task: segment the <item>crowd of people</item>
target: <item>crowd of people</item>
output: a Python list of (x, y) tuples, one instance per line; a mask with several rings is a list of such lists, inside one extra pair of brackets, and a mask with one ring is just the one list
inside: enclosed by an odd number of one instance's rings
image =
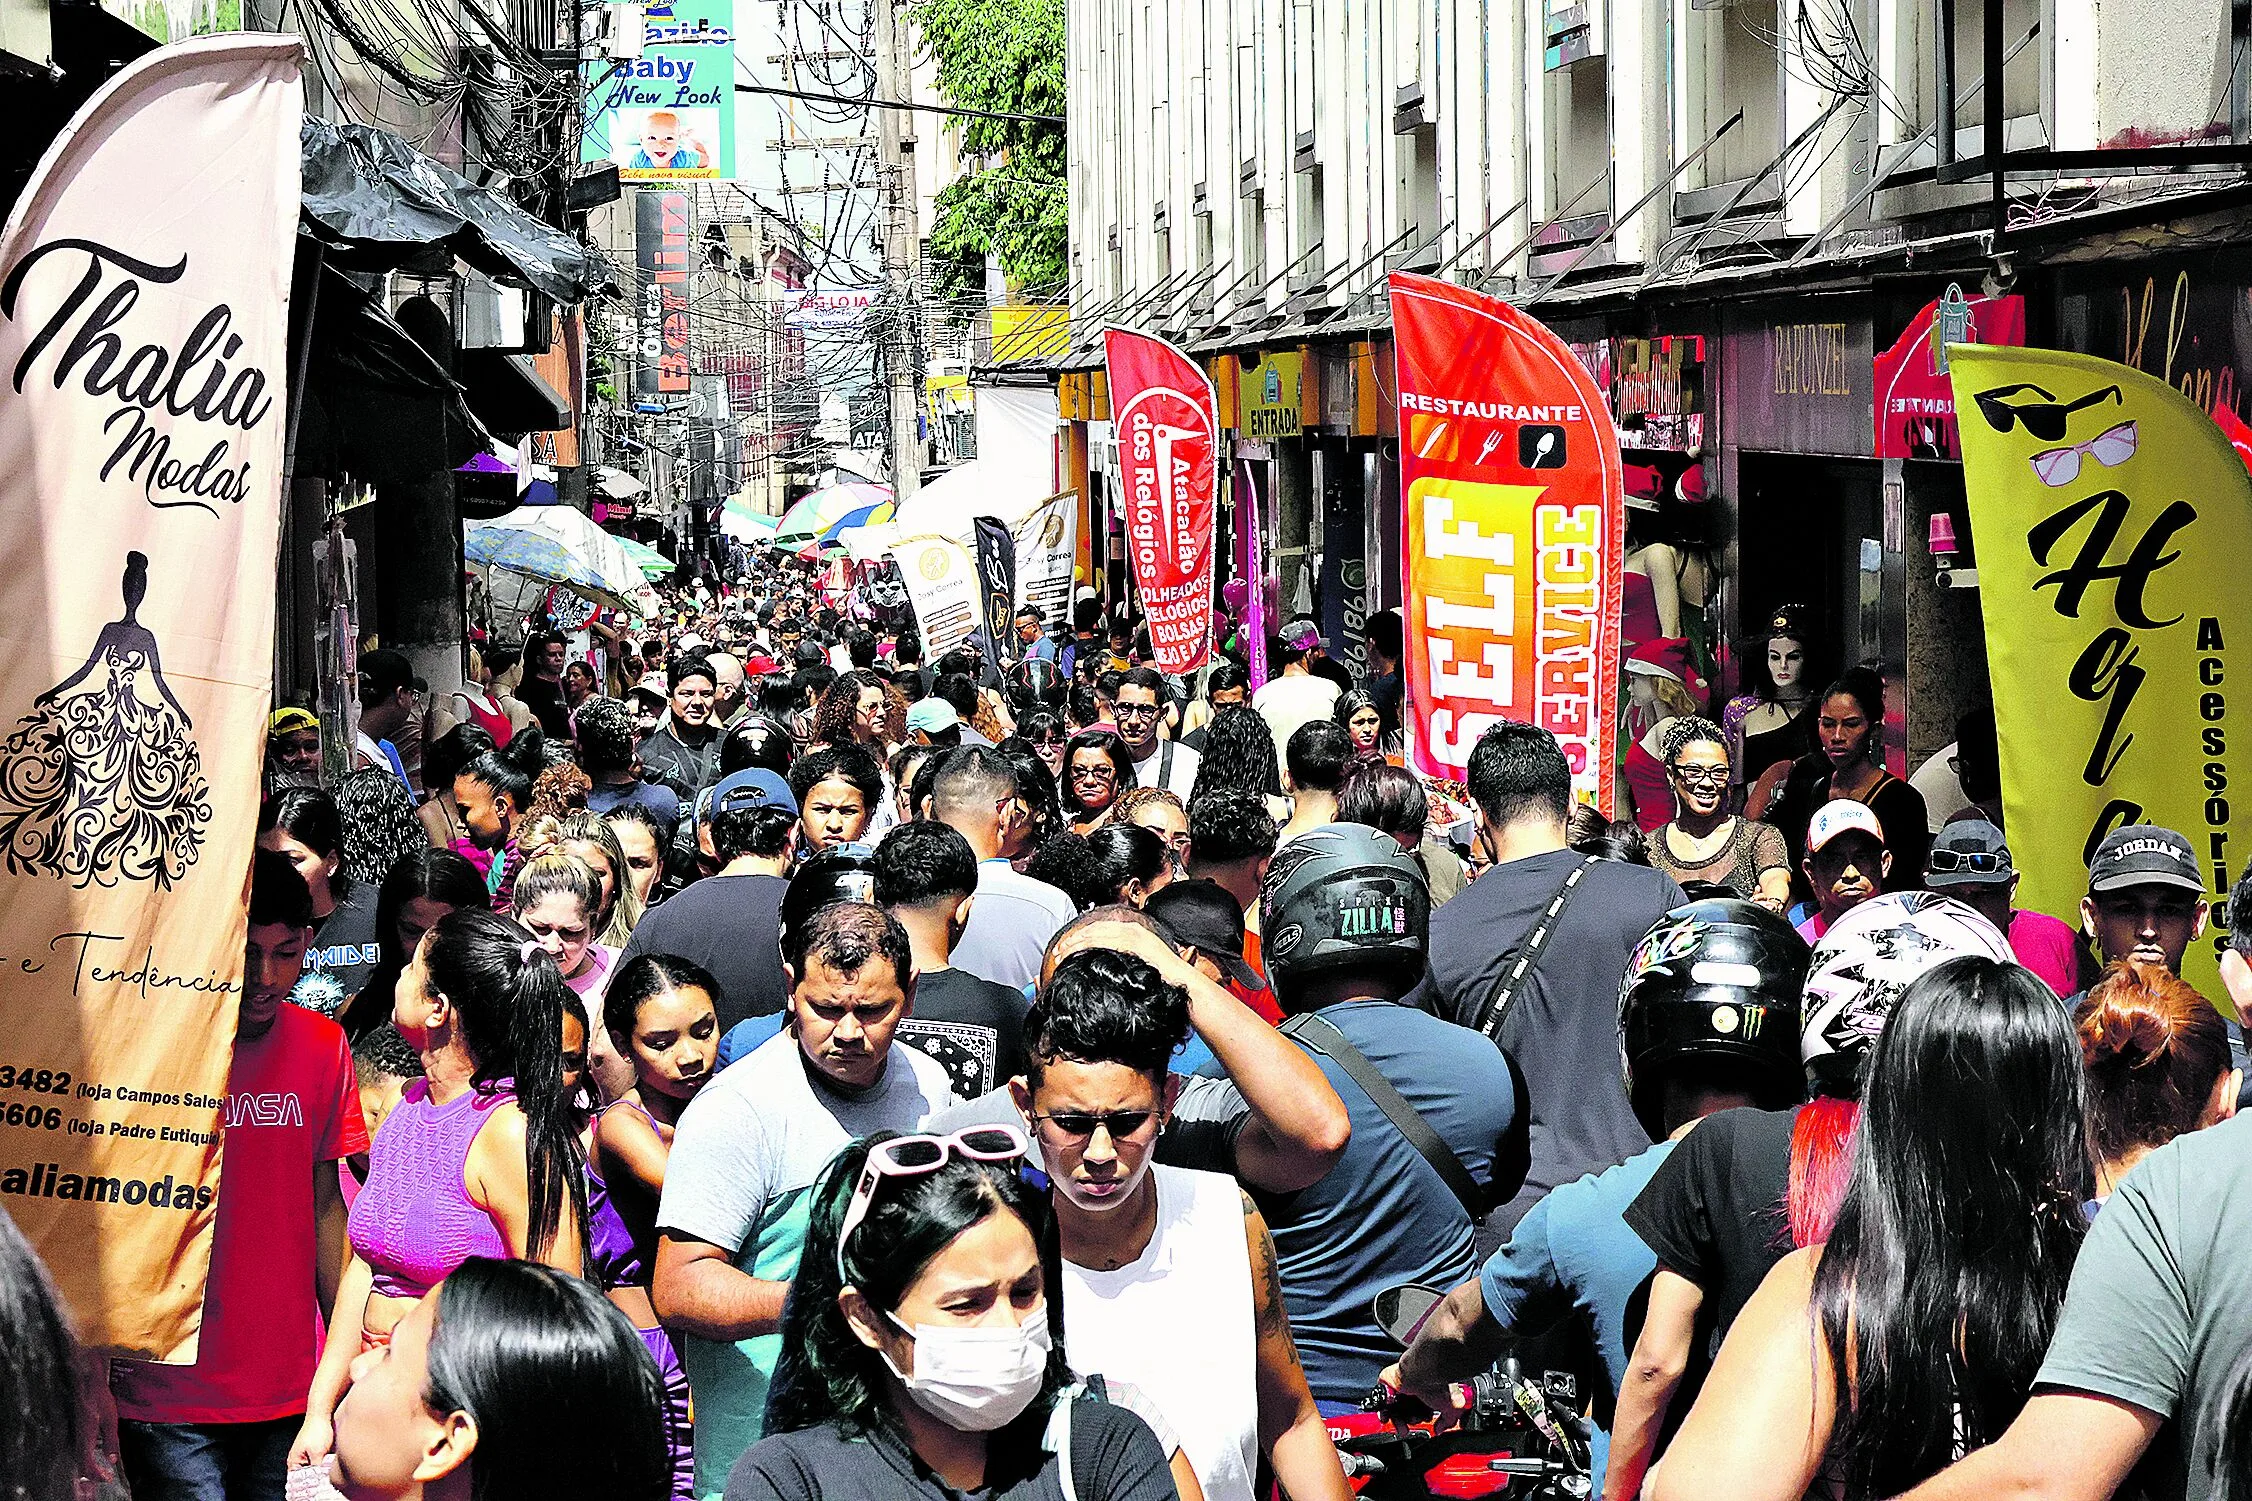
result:
[[(1579, 1493), (1631, 1498), (2252, 1496), (2252, 1260), (2241, 1036), (2213, 1002), (2252, 1006), (2252, 877), (2232, 895), (2218, 997), (2180, 977), (2210, 917), (2197, 853), (2173, 830), (2124, 826), (2095, 847), (2077, 925), (2023, 909), (1998, 799), (1964, 762), (1964, 808), (1940, 815), (1882, 765), (1883, 682), (1865, 670), (1783, 698), (1801, 658), (1767, 648), (1767, 688), (1713, 720), (1677, 696), (1629, 696), (1636, 815), (1615, 823), (1575, 801), (1565, 753), (1544, 730), (1504, 721), (1478, 739), (1462, 785), (1430, 784), (1402, 762), (1399, 620), (1377, 616), (1358, 680), (1330, 659), (1314, 621), (1284, 623), (1263, 684), (1226, 654), (1187, 678), (1155, 671), (1144, 635), (1092, 604), (924, 659), (911, 622), (824, 599), (787, 563), (680, 592), (648, 629), (571, 638), (531, 621), (520, 651), (480, 640), (464, 690), (430, 703), (403, 655), (366, 651), (349, 742), (297, 707), (273, 714), (229, 1090), (295, 1099), (283, 1122), (231, 1124), (195, 1364), (85, 1360), (28, 1246), (0, 1214), (0, 1495), (218, 1501), (298, 1497), (785, 1501), (876, 1496), (1337, 1501), (1369, 1481), (1331, 1427), (1372, 1403), (1454, 1422), (1497, 1360), (1574, 1374), (1590, 1448)], [(1404, 1346), (1377, 1318), (1378, 1294), (1413, 1285), (1445, 1293)]]

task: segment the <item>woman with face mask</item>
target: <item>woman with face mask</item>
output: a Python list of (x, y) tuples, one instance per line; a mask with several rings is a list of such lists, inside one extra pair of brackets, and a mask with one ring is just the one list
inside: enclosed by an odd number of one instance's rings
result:
[(1177, 1494), (1164, 1447), (1145, 1422), (1115, 1400), (1073, 1387), (1063, 1348), (1057, 1241), (1046, 1194), (1027, 1180), (1027, 1140), (1015, 1126), (977, 1126), (946, 1136), (876, 1133), (841, 1152), (813, 1189), (811, 1217), (781, 1330), (783, 1351), (768, 1401), (765, 1437), (742, 1456), (729, 1476), (724, 1501), (811, 1501), (824, 1496), (882, 1495), (943, 1501), (972, 1490), (998, 1501), (1058, 1501), (1065, 1493), (1064, 1465), (1078, 1501), (1159, 1501)]
[(668, 1494), (668, 1470), (658, 1373), (630, 1324), (590, 1283), (534, 1263), (477, 1257), (466, 1260), (405, 1315), (388, 1343), (366, 1351), (354, 1361), (351, 1388), (334, 1415), (335, 1443), (327, 1463), (333, 1483), (351, 1501), (408, 1501), (459, 1496), (484, 1501), (659, 1501)]

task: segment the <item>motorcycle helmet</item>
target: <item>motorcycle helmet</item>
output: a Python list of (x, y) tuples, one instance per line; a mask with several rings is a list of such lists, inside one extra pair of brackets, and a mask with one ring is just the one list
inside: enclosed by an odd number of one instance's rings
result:
[(866, 844), (836, 844), (799, 864), (792, 876), (779, 908), (778, 939), (787, 949), (787, 934), (819, 909), (837, 902), (875, 904), (874, 850)]
[(719, 767), (721, 776), (752, 767), (763, 768), (785, 778), (795, 755), (794, 743), (787, 729), (771, 719), (753, 713), (727, 730), (719, 748)]
[(2001, 932), (1966, 904), (1927, 890), (1882, 894), (1850, 910), (1815, 944), (1804, 993), (1801, 1050), (1809, 1087), (1815, 1095), (1852, 1099), (1858, 1095), (1864, 1063), (1895, 1003), (1908, 985), (1941, 962), (1968, 955), (2012, 963), (2013, 953)]
[(1677, 1069), (1707, 1071), (1746, 1083), (1767, 1104), (1795, 1103), (1800, 1097), (1799, 1006), (1810, 957), (1808, 945), (1784, 919), (1756, 905), (1732, 898), (1695, 901), (1665, 913), (1637, 945), (1624, 971), (1619, 998), (1619, 1028), (1625, 1084), (1637, 1114), (1654, 1138), (1660, 1135), (1664, 1079)]
[(1263, 952), (1268, 972), (1279, 988), (1294, 977), (1333, 968), (1384, 963), (1418, 976), (1425, 962), (1430, 906), (1427, 881), (1422, 869), (1392, 837), (1360, 824), (1323, 825), (1285, 844), (1275, 854), (1263, 884), (1261, 901)]
[(1064, 683), (1060, 669), (1054, 661), (1028, 657), (1012, 665), (1007, 674), (1009, 695), (1012, 705), (1020, 716), (1039, 707), (1055, 708), (1061, 705), (1064, 695)]

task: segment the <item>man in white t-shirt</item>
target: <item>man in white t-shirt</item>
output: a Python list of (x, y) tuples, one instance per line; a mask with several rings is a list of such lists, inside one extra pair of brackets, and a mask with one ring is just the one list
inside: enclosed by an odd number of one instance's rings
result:
[(914, 1048), (893, 1048), (897, 1027), (910, 1010), (916, 977), (909, 938), (897, 922), (875, 906), (836, 902), (790, 930), (783, 960), (790, 983), (789, 1028), (714, 1078), (683, 1113), (667, 1167), (652, 1295), (658, 1314), (672, 1332), (696, 1398), (695, 1449), (697, 1494), (716, 1497), (739, 1455), (762, 1435), (766, 1394), (780, 1350), (780, 1321), (809, 1220), (811, 1188), (832, 1156), (859, 1136), (881, 1129), (907, 1131), (954, 1099), (944, 1068)]
[(1038, 976), (1048, 942), (1077, 913), (1072, 901), (1055, 886), (1017, 873), (1001, 854), (1011, 831), (1030, 815), (1009, 762), (989, 747), (968, 746), (946, 753), (932, 781), (929, 816), (961, 832), (979, 861), (975, 898), (969, 918), (951, 953), (953, 968), (1020, 991)]
[(1278, 765), (1285, 762), (1291, 736), (1303, 723), (1332, 717), (1340, 691), (1336, 684), (1312, 673), (1311, 664), (1324, 650), (1318, 626), (1311, 619), (1300, 617), (1285, 624), (1279, 636), (1279, 674), (1256, 691), (1251, 704), (1267, 722), (1273, 737)]
[(1159, 733), (1164, 718), (1165, 688), (1164, 678), (1151, 667), (1136, 667), (1121, 676), (1114, 708), (1116, 724), (1134, 762), (1137, 782), (1141, 787), (1159, 787), (1174, 793), (1185, 803), (1194, 784), (1200, 757), (1198, 752), (1176, 741), (1162, 738)]

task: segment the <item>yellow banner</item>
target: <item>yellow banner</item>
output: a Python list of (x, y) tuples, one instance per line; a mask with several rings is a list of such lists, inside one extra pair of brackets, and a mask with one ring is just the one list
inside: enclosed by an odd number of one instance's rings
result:
[[(2150, 822), (2180, 831), (2199, 854), (2216, 920), (2223, 914), (2237, 865), (2228, 848), (2230, 801), (2252, 734), (2231, 723), (2231, 647), (2252, 645), (2252, 596), (2243, 579), (2252, 550), (2252, 479), (2209, 417), (2169, 386), (2120, 364), (2062, 351), (1958, 345), (1949, 349), (1997, 717), (2008, 840), (2023, 876), (2017, 904), (2078, 923), (2088, 858), (2105, 834), (2120, 826)], [(2214, 934), (2188, 951), (2184, 976), (2222, 1006)]]

